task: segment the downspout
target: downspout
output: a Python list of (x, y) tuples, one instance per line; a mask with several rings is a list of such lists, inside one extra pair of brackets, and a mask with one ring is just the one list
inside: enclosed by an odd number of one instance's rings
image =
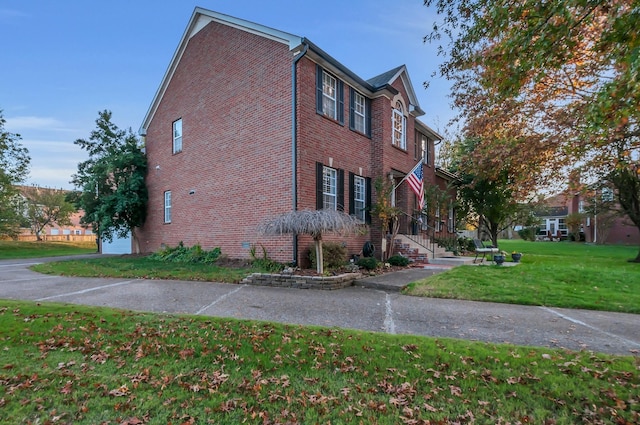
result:
[[(297, 64), (301, 58), (305, 55), (309, 47), (305, 40), (302, 40), (303, 50), (294, 59), (292, 65), (292, 147), (292, 210), (297, 211), (298, 194), (297, 191), (297, 129), (298, 125), (297, 120)], [(298, 236), (295, 232), (293, 235), (293, 264), (298, 266)]]

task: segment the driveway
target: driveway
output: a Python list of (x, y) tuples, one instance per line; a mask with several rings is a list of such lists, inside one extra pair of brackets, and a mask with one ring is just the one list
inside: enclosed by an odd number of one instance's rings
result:
[(271, 288), (248, 285), (164, 280), (85, 278), (43, 275), (29, 270), (29, 265), (61, 258), (49, 259), (0, 260), (0, 299), (43, 301), (112, 307), (140, 311), (167, 313), (181, 313), (208, 316), (263, 320), (283, 323), (348, 328), (395, 334), (408, 334), (435, 337), (447, 337), (486, 342), (592, 351), (614, 354), (640, 355), (640, 315), (592, 311), (412, 297), (393, 292), (356, 286), (334, 291)]

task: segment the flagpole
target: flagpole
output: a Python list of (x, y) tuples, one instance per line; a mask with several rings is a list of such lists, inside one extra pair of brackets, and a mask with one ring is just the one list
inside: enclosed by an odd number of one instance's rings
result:
[(422, 165), (422, 159), (420, 159), (420, 161), (409, 171), (399, 183), (395, 186), (393, 188), (394, 191), (405, 181), (408, 176), (412, 174), (415, 169)]

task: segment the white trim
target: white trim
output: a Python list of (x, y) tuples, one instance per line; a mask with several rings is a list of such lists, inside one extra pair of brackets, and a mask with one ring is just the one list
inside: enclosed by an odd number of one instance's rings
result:
[(272, 40), (288, 45), (289, 49), (292, 50), (302, 44), (303, 38), (298, 36), (248, 21), (226, 15), (199, 7), (196, 7), (192, 15), (167, 69), (155, 94), (153, 99), (140, 127), (139, 134), (146, 135), (146, 131), (164, 95), (182, 57), (190, 39), (200, 31), (208, 24), (213, 21)]

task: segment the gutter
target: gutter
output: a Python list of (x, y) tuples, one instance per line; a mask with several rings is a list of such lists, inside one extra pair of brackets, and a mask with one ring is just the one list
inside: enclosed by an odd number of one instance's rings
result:
[[(298, 196), (297, 187), (297, 131), (298, 127), (297, 118), (297, 64), (300, 60), (307, 52), (309, 48), (309, 43), (304, 39), (301, 45), (303, 46), (301, 53), (300, 52), (294, 59), (292, 65), (292, 148), (292, 210), (297, 211)], [(295, 232), (293, 235), (293, 264), (298, 266), (298, 236)]]

